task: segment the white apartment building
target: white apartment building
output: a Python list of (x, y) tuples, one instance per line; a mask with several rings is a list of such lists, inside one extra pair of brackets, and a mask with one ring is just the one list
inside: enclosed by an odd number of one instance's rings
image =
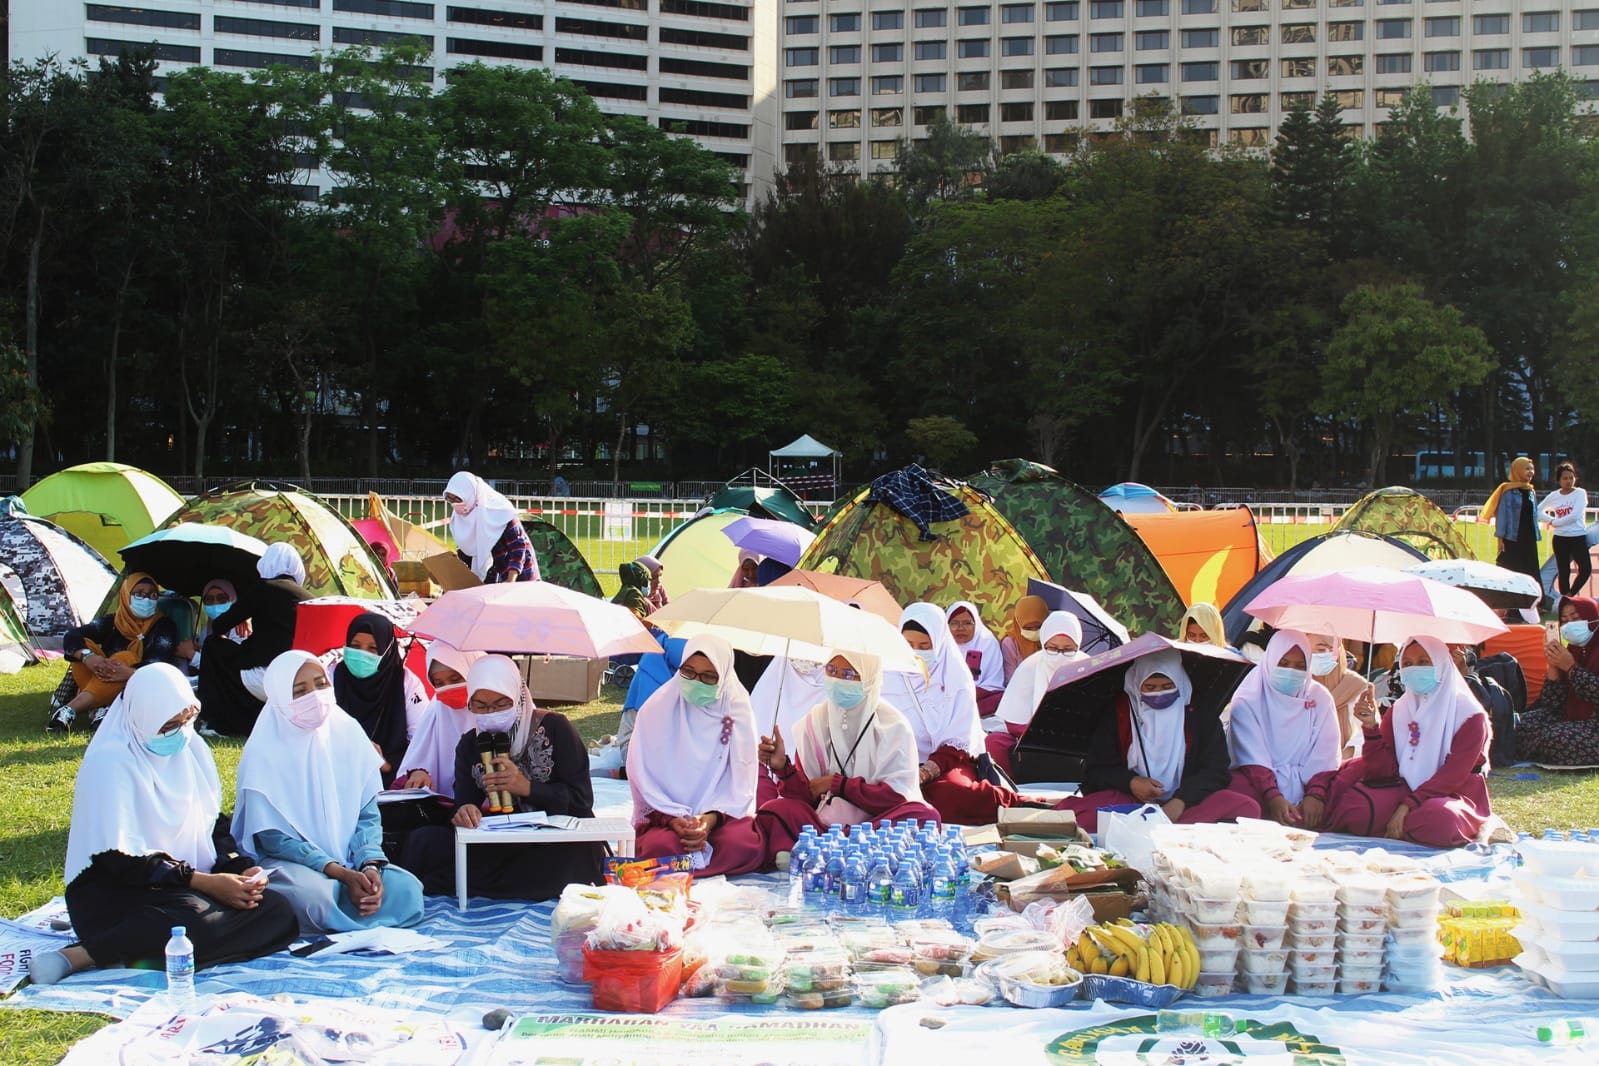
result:
[(639, 115), (666, 129), (681, 131), (742, 170), (751, 196), (768, 186), (777, 163), (777, 5), (775, 0), (549, 0), (127, 0), (120, 3), (86, 3), (81, 0), (10, 0), (9, 51), (13, 61), (56, 55), (64, 59), (114, 56), (130, 46), (157, 45), (158, 75), (198, 63), (243, 73), (275, 64), (307, 65), (315, 51), (419, 37), (431, 43), (435, 73), (471, 61), (545, 67), (585, 88), (605, 113)]
[(891, 168), (900, 137), (922, 137), (938, 112), (994, 137), (1002, 152), (1035, 145), (1050, 153), (1069, 152), (1079, 138), (1110, 129), (1132, 99), (1152, 93), (1173, 99), (1213, 143), (1268, 146), (1293, 103), (1333, 92), (1343, 105), (1346, 124), (1370, 137), (1412, 85), (1426, 81), (1440, 107), (1456, 103), (1462, 88), (1480, 79), (1506, 81), (1565, 67), (1599, 93), (1599, 0), (932, 0), (782, 0), (783, 159), (790, 162), (810, 155), (870, 172)]

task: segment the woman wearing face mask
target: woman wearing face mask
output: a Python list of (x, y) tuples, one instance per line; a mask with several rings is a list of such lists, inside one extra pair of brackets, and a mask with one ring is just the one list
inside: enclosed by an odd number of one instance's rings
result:
[(1191, 709), (1192, 687), (1178, 651), (1168, 650), (1140, 657), (1126, 668), (1123, 695), (1118, 698), (1114, 712), (1103, 720), (1092, 743), (1079, 796), (1070, 797), (1055, 806), (1075, 812), (1079, 825), (1089, 832), (1097, 832), (1097, 813), (1101, 808), (1136, 803), (1158, 803), (1171, 821), (1186, 824), (1229, 821), (1261, 815), (1260, 806), (1253, 798), (1228, 789), (1231, 776), (1226, 738), (1219, 719), (1196, 715)]
[(332, 673), (338, 705), (359, 724), (381, 756), (384, 781), (400, 769), (409, 740), (428, 703), (422, 681), (406, 669), (392, 622), (381, 615), (366, 611), (349, 622), (342, 658)]
[(446, 797), (454, 796), (456, 751), (462, 737), (475, 727), (468, 706), (466, 675), (484, 653), (458, 650), (442, 640), (434, 640), (428, 649), (426, 659), (429, 680), (434, 689), (434, 696), (425, 709), (399, 765), (404, 776), (398, 784), (408, 788), (429, 788)]
[(89, 745), (78, 772), (64, 870), (66, 904), (78, 942), (62, 950), (36, 954), (30, 962), (33, 981), (49, 985), (76, 971), (97, 966), (149, 965), (160, 958), (173, 925), (183, 925), (195, 947), (197, 968), (281, 951), (297, 936), (297, 922), (287, 899), (258, 879), (258, 863), (237, 846), (221, 811), (222, 788), (210, 750), (194, 732), (195, 698), (187, 681), (170, 665), (154, 664), (135, 673)]
[(987, 721), (986, 749), (998, 765), (1008, 774), (1013, 774), (1011, 754), (1029, 726), (1056, 673), (1069, 663), (1087, 657), (1080, 651), (1081, 623), (1071, 612), (1054, 611), (1043, 620), (1039, 633), (1041, 644), (1039, 651), (1028, 657), (1013, 675), (993, 719)]
[(1310, 668), (1313, 679), (1328, 690), (1334, 703), (1340, 736), (1340, 760), (1347, 760), (1360, 752), (1363, 735), (1354, 715), (1354, 708), (1361, 699), (1373, 691), (1373, 684), (1348, 667), (1343, 645), (1330, 625), (1325, 625), (1325, 632), (1306, 632), (1311, 648)]
[(884, 823), (904, 818), (937, 821), (938, 813), (924, 802), (918, 781), (916, 742), (911, 726), (895, 708), (881, 699), (883, 676), (878, 658), (854, 652), (837, 652), (824, 666), (826, 699), (807, 714), (797, 725), (791, 752), (780, 730), (760, 739), (759, 758), (778, 780), (780, 797), (762, 805), (757, 815), (767, 847), (768, 869), (778, 853), (790, 850), (806, 824), (822, 828), (832, 824)]
[(1348, 763), (1324, 792), (1314, 783), (1307, 793), (1328, 795), (1326, 826), (1331, 831), (1409, 841), (1433, 848), (1457, 847), (1475, 840), (1491, 812), (1485, 775), (1491, 734), (1488, 717), (1456, 666), (1447, 645), (1431, 636), (1418, 636), (1402, 645), (1399, 661), (1405, 692), (1379, 724), (1374, 700), (1363, 699), (1355, 710), (1366, 734), (1362, 755)]
[(1231, 791), (1253, 797), (1268, 817), (1282, 824), (1320, 829), (1325, 812), (1320, 799), (1306, 796), (1306, 787), (1316, 775), (1334, 773), (1341, 764), (1339, 731), (1333, 698), (1326, 688), (1310, 677), (1311, 642), (1302, 632), (1280, 629), (1269, 641), (1263, 662), (1246, 677), (1232, 697), (1228, 744), (1232, 755)]
[(979, 716), (986, 718), (995, 714), (1007, 682), (1003, 650), (998, 639), (982, 620), (978, 608), (971, 601), (959, 601), (947, 608), (946, 617), (951, 636), (975, 683)]
[(132, 571), (125, 575), (118, 592), (119, 600), (117, 611), (67, 631), (62, 638), (63, 651), (78, 689), (73, 699), (53, 712), (47, 728), (55, 732), (69, 732), (80, 714), (107, 707), (120, 693), (139, 667), (147, 664), (175, 662), (179, 636), (175, 625), (158, 612), (159, 587), (149, 575)]
[(1550, 765), (1599, 765), (1599, 639), (1594, 636), (1599, 629), (1599, 603), (1588, 597), (1567, 597), (1559, 601), (1560, 639), (1551, 639), (1543, 650), (1549, 668), (1539, 698), (1521, 717), (1515, 732), (1519, 758)]
[[(508, 797), (514, 812), (536, 811), (580, 818), (593, 818), (593, 789), (586, 746), (568, 718), (537, 708), (526, 689), (516, 663), (502, 655), (484, 655), (467, 674), (468, 709), (473, 716), (474, 730), (463, 735), (456, 749), (453, 827), (475, 828), (481, 824), (489, 791)], [(477, 850), (468, 867), (469, 894), (489, 898), (540, 900), (554, 898), (570, 883), (600, 884), (603, 847), (597, 844), (510, 844)], [(413, 831), (405, 844), (404, 865), (418, 874), (428, 895), (454, 893), (454, 829), (432, 825)], [(486, 769), (479, 753), (479, 734), (503, 734), (504, 752), (493, 759), (493, 769)]]
[(1508, 480), (1497, 487), (1482, 509), (1479, 520), (1483, 522), (1494, 521), (1498, 548), (1497, 565), (1531, 576), (1542, 587), (1541, 575), (1538, 557), (1538, 542), (1541, 536), (1535, 508), (1537, 503), (1534, 493), (1535, 464), (1525, 456), (1517, 458), (1511, 463)]
[(762, 557), (756, 552), (745, 549), (739, 549), (736, 567), (729, 581), (729, 588), (753, 588), (759, 586), (758, 574), (759, 564)]
[(649, 603), (651, 612), (669, 605), (670, 598), (662, 583), (664, 567), (660, 561), (651, 555), (639, 556), (636, 562), (645, 568), (650, 576), (646, 597)]
[(381, 817), (376, 797), (382, 786), (378, 758), (360, 728), (335, 702), (334, 687), (322, 663), (305, 651), (288, 651), (272, 662), (266, 674), (267, 704), (239, 759), (234, 837), (276, 863), (273, 884), (292, 904), (303, 935), (376, 927), (404, 927), (420, 921), (423, 907), (420, 883), (408, 871), (389, 865), (382, 849)]
[(1188, 643), (1209, 644), (1224, 648), (1231, 647), (1227, 641), (1223, 620), (1219, 611), (1214, 605), (1206, 602), (1198, 602), (1189, 607), (1179, 622), (1177, 639), (1181, 642)]
[[(304, 586), (307, 576), (304, 561), (291, 543), (271, 543), (256, 566), (260, 581), (241, 589), (231, 607), (210, 619), (210, 632), (203, 644), (198, 691), (208, 727), (218, 732), (233, 735), (249, 735), (265, 698), (264, 677), (267, 666), (279, 655), (293, 648), (298, 604), (313, 595)], [(237, 639), (241, 626), (249, 625), (248, 636), (241, 641)]]
[(1039, 596), (1025, 596), (1018, 603), (1011, 616), (1007, 634), (1000, 642), (1004, 666), (1005, 681), (1008, 686), (1018, 668), (1025, 659), (1038, 652), (1041, 646), (1040, 627), (1050, 612), (1046, 602)]
[(535, 551), (519, 520), (517, 508), (505, 496), (471, 473), (460, 470), (447, 483), (444, 499), (452, 508), (450, 527), (460, 558), (484, 584), (540, 580), (540, 574)]
[(677, 681), (656, 691), (640, 710), (628, 758), (627, 776), (632, 794), (637, 857), (689, 854), (696, 875), (734, 875), (756, 871), (765, 858), (765, 847), (754, 817), (758, 774), (757, 729), (749, 696), (733, 672), (733, 649), (719, 637), (703, 636), (688, 639)]

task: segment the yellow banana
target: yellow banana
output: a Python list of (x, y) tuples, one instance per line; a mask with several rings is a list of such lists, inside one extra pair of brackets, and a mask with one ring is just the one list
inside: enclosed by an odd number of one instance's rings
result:
[(1152, 979), (1153, 969), (1150, 951), (1147, 946), (1140, 949), (1136, 957), (1136, 964), (1133, 970), (1134, 977), (1141, 982), (1149, 983)]
[(1167, 980), (1167, 964), (1160, 950), (1152, 948), (1148, 953), (1147, 980), (1155, 984), (1165, 984)]
[(1186, 975), (1184, 965), (1184, 960), (1180, 955), (1172, 959), (1171, 969), (1166, 975), (1166, 982), (1181, 988), (1187, 988), (1191, 986), (1186, 983)]
[(1135, 928), (1135, 925), (1129, 917), (1123, 917), (1116, 920), (1113, 924), (1120, 926), (1131, 928)]
[(1100, 955), (1093, 960), (1090, 967), (1092, 973), (1099, 974), (1107, 974), (1110, 968), (1105, 956)]
[(1121, 954), (1122, 946), (1113, 935), (1101, 927), (1089, 927), (1087, 933), (1099, 949), (1100, 954), (1114, 956)]
[(1110, 976), (1125, 977), (1130, 976), (1131, 972), (1131, 967), (1128, 959), (1125, 957), (1118, 957), (1109, 969)]
[(1092, 962), (1100, 953), (1095, 943), (1089, 935), (1087, 929), (1079, 936), (1076, 946), (1080, 956), (1084, 962)]
[(1081, 955), (1074, 943), (1066, 952), (1066, 958), (1069, 966), (1075, 970), (1081, 971), (1083, 967)]
[(1144, 946), (1144, 941), (1138, 936), (1136, 932), (1128, 928), (1119, 926), (1112, 926), (1107, 929), (1108, 934), (1123, 945), (1129, 950), (1135, 952)]

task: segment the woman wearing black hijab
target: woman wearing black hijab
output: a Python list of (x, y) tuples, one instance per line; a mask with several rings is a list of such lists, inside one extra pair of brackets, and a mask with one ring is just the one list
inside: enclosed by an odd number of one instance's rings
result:
[(422, 683), (405, 668), (402, 651), (392, 623), (380, 614), (368, 612), (356, 616), (348, 626), (343, 658), (332, 674), (337, 705), (357, 721), (383, 757), (385, 783), (398, 773), (415, 720), (419, 720), (428, 700)]

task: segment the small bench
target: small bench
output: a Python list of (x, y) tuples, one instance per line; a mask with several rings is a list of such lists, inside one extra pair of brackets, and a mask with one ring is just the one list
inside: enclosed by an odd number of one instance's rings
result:
[(576, 828), (559, 828), (552, 826), (490, 830), (455, 827), (455, 883), (459, 910), (468, 910), (467, 848), (471, 844), (505, 844), (522, 843), (543, 844), (608, 843), (616, 855), (631, 855), (635, 839), (635, 830), (629, 818), (576, 818)]

